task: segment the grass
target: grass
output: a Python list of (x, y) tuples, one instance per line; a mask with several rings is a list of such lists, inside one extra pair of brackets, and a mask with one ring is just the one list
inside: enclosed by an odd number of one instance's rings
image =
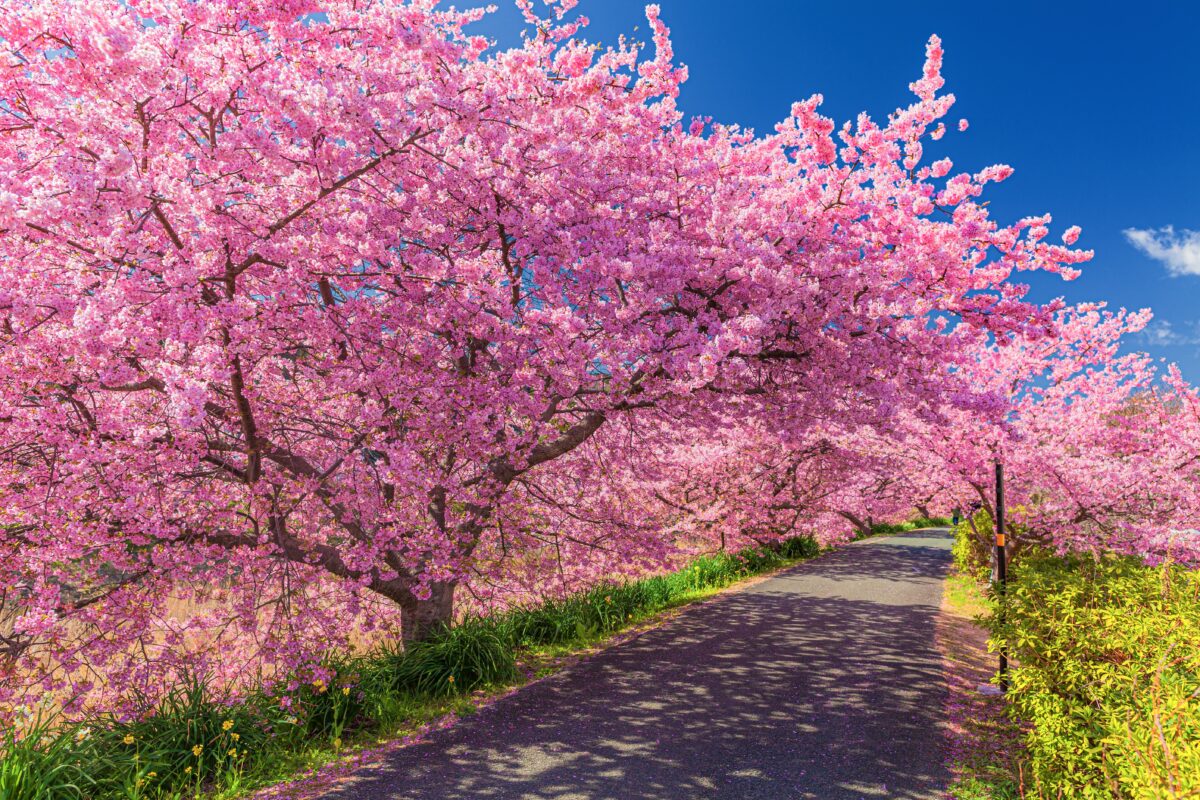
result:
[(971, 619), (978, 619), (989, 613), (990, 609), (981, 584), (973, 577), (956, 572), (948, 576), (944, 584), (944, 590), (947, 604), (956, 614)]
[(817, 555), (820, 547), (809, 537), (796, 537), (774, 548), (704, 555), (677, 572), (624, 583), (605, 584), (565, 598), (488, 617), (469, 617), (406, 650), (384, 648), (367, 656), (330, 655), (317, 668), (295, 676), (282, 688), (257, 690), (235, 701), (220, 696), (203, 676), (196, 676), (159, 700), (154, 713), (135, 722), (98, 717), (81, 724), (32, 719), (19, 736), (12, 729), (0, 736), (0, 800), (22, 800), (53, 797), (67, 800), (182, 800), (189, 797), (232, 798), (345, 758), (348, 754), (414, 733), (441, 718), (472, 714), (481, 700), (561, 667), (564, 657), (604, 642), (615, 634), (679, 606), (707, 597), (737, 582)]
[(0, 743), (4, 756), (0, 763), (0, 797), (4, 800), (36, 800), (41, 798), (86, 796), (93, 786), (85, 768), (88, 744), (82, 740), (76, 741), (74, 730), (56, 730), (48, 721), (39, 719), (32, 722), (22, 737), (18, 738), (15, 729), (5, 729), (0, 736)]
[(950, 697), (952, 771), (955, 777), (947, 793), (955, 800), (1016, 800), (1021, 797), (1018, 761), (1021, 753), (1021, 729), (1008, 716), (1004, 697), (979, 693), (978, 686), (989, 681), (995, 672), (994, 656), (986, 651), (986, 633), (977, 623), (990, 609), (982, 585), (974, 578), (957, 570), (945, 582), (942, 614), (939, 621), (939, 645), (946, 663), (946, 674)]
[(1023, 797), (1021, 767), (1023, 753), (1021, 727), (1009, 717), (1006, 697), (981, 693), (978, 686), (992, 682), (996, 669), (995, 656), (988, 651), (986, 630), (981, 625), (993, 611), (982, 576), (986, 574), (969, 544), (973, 541), (968, 523), (964, 522), (955, 528), (954, 569), (945, 581), (942, 612), (939, 618), (939, 646), (943, 655), (949, 693), (953, 782), (949, 788), (949, 796), (955, 800), (1014, 800)]

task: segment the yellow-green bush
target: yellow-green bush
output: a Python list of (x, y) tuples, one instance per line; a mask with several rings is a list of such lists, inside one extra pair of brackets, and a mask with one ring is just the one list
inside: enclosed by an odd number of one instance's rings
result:
[(1200, 798), (1200, 573), (1173, 566), (1150, 568), (1131, 558), (1029, 554), (1021, 563), (1008, 590), (1004, 623), (996, 615), (988, 622), (995, 646), (1006, 645), (1015, 663), (1009, 695), (1012, 713), (1027, 726), (1027, 796), (1045, 798), (1143, 798)]
[(987, 576), (991, 569), (994, 549), (993, 524), (990, 514), (983, 508), (974, 513), (972, 519), (964, 519), (953, 530), (955, 538), (952, 551), (955, 563), (960, 573), (982, 580)]

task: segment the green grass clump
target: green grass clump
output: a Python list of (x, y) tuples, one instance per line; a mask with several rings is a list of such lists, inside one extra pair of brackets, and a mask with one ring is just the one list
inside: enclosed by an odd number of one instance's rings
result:
[(1040, 798), (1169, 798), (1200, 797), (1200, 572), (1173, 566), (1147, 567), (1136, 559), (1113, 556), (1059, 556), (1031, 553), (1015, 569), (1004, 601), (1003, 622), (998, 613), (986, 621), (996, 647), (1006, 647), (1015, 663), (1008, 697), (1013, 717), (1026, 727), (1026, 796)]
[(261, 754), (271, 735), (272, 727), (260, 704), (242, 703), (227, 706), (215, 700), (203, 676), (191, 676), (160, 700), (154, 712), (136, 721), (97, 724), (92, 735), (95, 750), (108, 756), (91, 770), (97, 797), (171, 797), (193, 793), (206, 784), (228, 784), (235, 781), (244, 769), (249, 752)]
[(518, 675), (511, 631), (506, 621), (475, 617), (443, 630), (426, 640), (414, 644), (404, 651), (391, 654), (392, 691), (422, 695), (443, 696), (471, 691), (482, 686), (514, 681)]
[(3, 800), (44, 800), (48, 798), (82, 798), (91, 793), (94, 783), (87, 773), (94, 754), (92, 744), (81, 733), (82, 729), (76, 726), (52, 726), (46, 721), (38, 720), (25, 729), (19, 737), (15, 728), (8, 728), (0, 732), (0, 796)]
[(205, 675), (191, 676), (165, 695), (144, 718), (130, 722), (98, 717), (83, 725), (33, 724), (20, 734), (11, 729), (0, 734), (0, 800), (179, 800), (198, 797), (231, 797), (327, 762), (349, 745), (408, 729), (447, 713), (467, 713), (474, 709), (468, 694), (476, 690), (511, 685), (521, 680), (517, 659), (525, 653), (587, 645), (661, 611), (819, 552), (814, 539), (796, 536), (771, 547), (703, 555), (678, 572), (622, 583), (606, 583), (568, 597), (488, 617), (468, 617), (405, 649), (387, 648), (366, 656), (331, 655), (313, 669), (269, 689), (261, 689), (231, 703), (217, 696)]

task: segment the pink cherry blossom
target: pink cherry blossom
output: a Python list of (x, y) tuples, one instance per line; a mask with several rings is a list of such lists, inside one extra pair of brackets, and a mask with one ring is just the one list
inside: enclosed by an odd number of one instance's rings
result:
[(811, 96), (765, 137), (727, 125), (684, 125), (675, 102), (685, 78), (658, 7), (647, 8), (652, 42), (600, 49), (575, 38), (586, 21), (561, 1), (542, 19), (531, 1), (518, 3), (532, 29), (520, 47), (497, 52), (463, 29), (486, 12), (449, 10), (430, 0), (395, 3), (82, 0), (66, 15), (57, 0), (24, 0), (0, 16), (8, 68), (0, 74), (0, 230), (0, 564), (4, 577), (0, 706), (45, 691), (126, 714), (185, 669), (205, 669), (234, 689), (249, 677), (293, 682), (330, 649), (422, 635), (461, 607), (494, 608), (667, 567), (696, 552), (811, 532), (833, 540), (860, 523), (902, 513), (915, 502), (944, 507), (984, 488), (990, 457), (1010, 457), (1032, 530), (1058, 546), (1189, 553), (1185, 520), (1195, 513), (1196, 393), (1173, 371), (1159, 381), (1142, 356), (1117, 356), (1119, 340), (1146, 317), (1030, 302), (1015, 270), (1074, 276), (1090, 252), (1044, 242), (1049, 216), (999, 223), (978, 198), (1010, 168), (949, 176), (949, 161), (918, 168), (955, 100), (941, 91), (942, 43), (931, 38), (913, 103), (882, 125), (864, 115), (838, 129)]

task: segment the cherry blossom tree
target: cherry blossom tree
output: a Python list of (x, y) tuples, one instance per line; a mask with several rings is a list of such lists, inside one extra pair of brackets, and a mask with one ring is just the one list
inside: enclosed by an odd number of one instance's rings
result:
[[(930, 417), (902, 414), (895, 429), (885, 437), (868, 430), (855, 450), (878, 459), (868, 470), (896, 477), (900, 498), (938, 497), (943, 508), (979, 506), (994, 520), (994, 466), (998, 460), (1006, 466), (1009, 528), (1006, 542), (1010, 559), (1032, 547), (1131, 553), (1154, 560), (1170, 557), (1194, 563), (1198, 556), (1196, 470), (1200, 431), (1196, 426), (1195, 392), (1173, 366), (1162, 373), (1144, 353), (1120, 354), (1121, 344), (1149, 323), (1150, 312), (1108, 311), (1103, 304), (1084, 304), (1057, 312), (1052, 335), (1034, 340), (1016, 338), (1003, 342), (979, 336), (974, 358), (957, 366), (951, 378), (995, 406), (993, 411), (946, 406)], [(978, 529), (978, 553), (990, 559), (991, 528)]]
[[(913, 103), (879, 125), (865, 115), (839, 129), (819, 112), (820, 96), (798, 103), (769, 136), (682, 118), (674, 101), (685, 78), (656, 5), (647, 7), (653, 50), (628, 41), (606, 50), (584, 40), (568, 1), (542, 19), (522, 2), (531, 30), (521, 47), (498, 52), (469, 28), (484, 12), (439, 10), (434, 2), (81, 1), (21, 0), (0, 11), (6, 66), (0, 82), (0, 488), (5, 586), (22, 601), (4, 643), (11, 655), (56, 640), (69, 620), (100, 630), (110, 652), (124, 652), (139, 624), (166, 618), (166, 600), (225, 586), (243, 627), (269, 602), (281, 610), (271, 647), (287, 658), (316, 624), (338, 628), (329, 597), (339, 596), (364, 615), (382, 600), (400, 610), (402, 635), (415, 639), (450, 618), (460, 582), (542, 550), (551, 518), (582, 526), (577, 545), (618, 560), (675, 534), (633, 520), (619, 490), (588, 495), (616, 457), (618, 470), (680, 436), (711, 437), (738, 419), (751, 431), (784, 431), (781, 456), (817, 470), (822, 423), (887, 432), (901, 416), (951, 408), (999, 414), (994, 401), (946, 376), (974, 360), (981, 336), (1035, 342), (1052, 336), (1059, 303), (1031, 304), (1013, 272), (1040, 269), (1072, 278), (1090, 253), (1047, 243), (1048, 216), (998, 225), (978, 196), (1009, 167), (955, 174), (946, 158), (924, 166), (923, 149), (943, 137), (954, 96), (941, 93), (941, 42), (931, 39)], [(774, 472), (734, 502), (743, 514), (778, 482)]]
[[(1148, 313), (1109, 312), (1098, 306), (1083, 306), (1063, 314), (1053, 345), (992, 350), (982, 362), (995, 378), (1012, 378), (1011, 436), (994, 438), (995, 456), (1004, 460), (1013, 478), (1014, 502), (1020, 505), (1012, 548), (1040, 545), (1062, 550), (1115, 551), (1157, 560), (1167, 557), (1200, 564), (1200, 534), (1196, 532), (1200, 443), (1195, 390), (1188, 386), (1174, 367), (1161, 374), (1149, 357), (1141, 353), (1117, 354), (1123, 335), (1143, 329), (1151, 317)], [(988, 494), (971, 485), (991, 514)]]

